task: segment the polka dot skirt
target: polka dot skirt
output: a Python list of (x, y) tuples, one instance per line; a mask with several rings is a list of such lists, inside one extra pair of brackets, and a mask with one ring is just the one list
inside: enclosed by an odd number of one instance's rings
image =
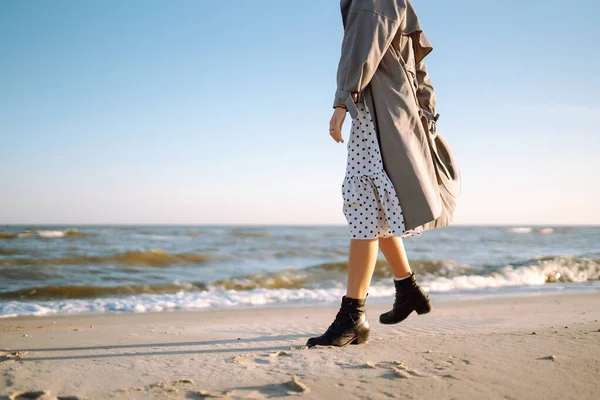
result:
[(365, 103), (356, 104), (360, 114), (352, 122), (350, 138), (347, 144), (348, 152), (346, 174), (342, 186), (342, 193), (344, 201), (343, 211), (348, 223), (351, 239), (370, 239), (395, 236), (406, 237), (418, 235), (422, 232), (420, 228), (406, 231), (404, 227), (404, 218), (397, 195), (392, 183), (384, 170), (374, 126), (370, 112)]

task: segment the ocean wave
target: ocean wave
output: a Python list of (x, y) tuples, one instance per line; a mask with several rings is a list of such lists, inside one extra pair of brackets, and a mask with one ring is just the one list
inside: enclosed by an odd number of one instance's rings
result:
[[(261, 288), (270, 289), (284, 289), (324, 287), (328, 287), (346, 279), (348, 264), (347, 260), (342, 262), (325, 263), (302, 269), (288, 269), (274, 273), (260, 274), (253, 274), (216, 281), (210, 285), (216, 288), (231, 290), (249, 290)], [(424, 260), (415, 260), (410, 263), (414, 270), (424, 274), (433, 274), (442, 276), (462, 274), (472, 271), (475, 267), (458, 263), (451, 260), (428, 261)], [(374, 279), (389, 279), (393, 277), (389, 264), (384, 260), (377, 260), (373, 275)]]
[(12, 232), (0, 231), (0, 239), (22, 239), (35, 237), (44, 239), (57, 238), (69, 237), (76, 236), (86, 236), (86, 233), (74, 228), (63, 230), (38, 230), (34, 231), (30, 230), (26, 230), (21, 232), (13, 233)]
[(37, 236), (38, 236), (42, 238), (56, 238), (70, 236), (82, 236), (86, 235), (85, 233), (80, 231), (76, 229), (68, 229), (63, 231), (53, 230), (42, 230), (36, 231)]
[[(600, 280), (600, 260), (594, 260), (569, 256), (561, 256), (529, 260), (516, 265), (481, 267), (463, 264), (450, 260), (439, 260), (435, 261), (419, 260), (411, 260), (411, 267), (419, 275), (422, 282), (434, 291), (528, 285), (538, 285), (557, 282), (582, 282)], [(345, 280), (348, 267), (347, 262), (321, 264), (316, 266), (297, 270), (292, 269), (266, 274), (253, 274), (221, 280), (212, 283), (212, 287), (229, 290), (280, 289), (331, 287)], [(373, 276), (374, 281), (389, 279), (393, 277), (388, 263), (384, 260), (377, 260)]]
[(541, 235), (549, 235), (554, 233), (556, 231), (552, 228), (542, 228), (537, 230), (537, 233)]
[(310, 256), (314, 254), (314, 251), (310, 248), (299, 248), (295, 249), (289, 249), (282, 251), (277, 252), (273, 254), (275, 258), (276, 257), (278, 258), (295, 257), (306, 257)]
[(563, 256), (547, 259), (532, 260), (528, 265), (516, 266), (509, 265), (498, 268), (485, 275), (464, 275), (452, 277), (431, 277), (424, 283), (431, 292), (444, 292), (456, 290), (493, 288), (517, 286), (533, 286), (551, 283), (577, 283), (600, 280), (600, 260), (585, 259), (568, 256)]
[(186, 231), (182, 233), (189, 237), (196, 237), (205, 235), (209, 235), (212, 233), (208, 231)]
[(11, 239), (16, 238), (16, 234), (9, 232), (0, 231), (0, 239)]
[(174, 236), (160, 235), (149, 233), (135, 233), (131, 235), (133, 236), (131, 237), (141, 238), (145, 240), (146, 240), (169, 241), (174, 239), (176, 237)]
[(231, 236), (240, 237), (267, 237), (271, 236), (271, 233), (266, 230), (262, 229), (234, 229), (230, 232)]
[(514, 228), (510, 228), (509, 231), (515, 233), (530, 233), (532, 232), (532, 228), (530, 227), (512, 227)]
[[(209, 291), (217, 293), (240, 292), (290, 290), (305, 290), (312, 291), (336, 289), (343, 287), (346, 281), (347, 270), (348, 266), (347, 262), (320, 264), (309, 268), (297, 269), (292, 268), (272, 273), (252, 274), (209, 282), (196, 282), (178, 281), (162, 284), (123, 285), (118, 283), (114, 286), (77, 286), (73, 285), (32, 287), (9, 292), (0, 293), (0, 299), (52, 299), (65, 298), (69, 299), (163, 293)], [(479, 267), (460, 264), (450, 260), (438, 261), (413, 261), (411, 264), (425, 290), (434, 293), (479, 289), (542, 285), (556, 283), (564, 283), (600, 281), (600, 260), (563, 256), (534, 259), (511, 265)], [(390, 284), (393, 277), (386, 261), (378, 260), (374, 271), (373, 286)], [(185, 255), (178, 255), (182, 260), (186, 260)], [(197, 260), (196, 255), (192, 259)]]
[[(29, 302), (21, 301), (11, 301), (0, 303), (0, 317), (9, 317), (25, 315), (35, 316), (92, 313), (130, 312), (138, 313), (183, 310), (193, 310), (212, 309), (245, 306), (261, 306), (294, 303), (338, 301), (345, 292), (342, 288), (328, 289), (278, 289), (274, 290), (264, 289), (258, 289), (249, 291), (221, 290), (214, 289), (201, 292), (190, 292), (182, 291), (172, 294), (159, 294), (155, 295), (147, 294), (117, 298), (87, 299), (77, 299)], [(389, 296), (393, 295), (393, 288), (389, 287), (384, 288), (372, 287), (369, 295), (371, 298)]]
[(131, 251), (105, 256), (92, 256), (86, 255), (57, 258), (37, 258), (0, 260), (0, 265), (10, 266), (13, 265), (29, 265), (52, 264), (58, 265), (89, 264), (109, 264), (162, 267), (174, 264), (191, 263), (197, 264), (204, 263), (215, 260), (217, 256), (201, 253), (180, 253), (172, 254), (160, 249), (151, 249), (153, 250), (135, 251)]
[(15, 248), (0, 248), (0, 255), (6, 256), (23, 254), (27, 254), (27, 250)]
[[(0, 318), (23, 316), (67, 315), (97, 313), (138, 313), (191, 310), (202, 310), (259, 306), (296, 305), (323, 303), (337, 304), (346, 291), (342, 285), (338, 287), (323, 289), (256, 289), (245, 291), (212, 289), (203, 291), (187, 291), (181, 290), (175, 293), (130, 295), (132, 296), (88, 299), (67, 299), (47, 301), (27, 301), (15, 300), (0, 303)], [(382, 301), (387, 298), (392, 302), (394, 294), (394, 286), (390, 283), (386, 285), (378, 284), (372, 285), (369, 290), (369, 300)], [(534, 290), (538, 292), (554, 292), (565, 290), (565, 285), (554, 290), (552, 285), (543, 285)], [(440, 294), (448, 291), (425, 286), (426, 291)], [(487, 295), (480, 290), (470, 291), (475, 298)], [(460, 291), (461, 298), (469, 298), (469, 291)], [(596, 285), (587, 290), (598, 292), (600, 286)], [(529, 293), (526, 288), (517, 293)], [(581, 287), (576, 290), (585, 290)], [(495, 295), (502, 294), (496, 291)]]
[(176, 281), (171, 283), (161, 284), (128, 285), (114, 286), (103, 286), (71, 285), (59, 286), (55, 285), (39, 287), (34, 287), (8, 292), (0, 293), (0, 299), (9, 300), (37, 300), (44, 299), (48, 300), (55, 299), (74, 299), (97, 298), (113, 296), (121, 296), (139, 294), (163, 294), (174, 293), (182, 291), (200, 291), (208, 289), (203, 283), (195, 283)]

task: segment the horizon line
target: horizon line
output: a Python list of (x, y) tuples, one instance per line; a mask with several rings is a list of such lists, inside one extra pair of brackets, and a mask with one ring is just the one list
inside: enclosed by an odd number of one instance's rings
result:
[[(131, 226), (184, 227), (281, 227), (346, 227), (347, 225), (343, 223), (337, 224), (312, 224), (290, 223), (274, 224), (252, 223), (0, 223), (0, 226), (94, 226)], [(550, 223), (546, 224), (532, 223), (494, 224), (476, 223), (478, 224), (451, 224), (447, 227), (600, 227), (600, 224), (593, 223), (573, 224), (556, 224)]]

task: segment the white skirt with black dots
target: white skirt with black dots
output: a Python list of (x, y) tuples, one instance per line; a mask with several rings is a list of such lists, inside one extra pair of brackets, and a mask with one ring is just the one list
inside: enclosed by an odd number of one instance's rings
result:
[(357, 118), (353, 119), (350, 136), (347, 145), (347, 165), (345, 177), (342, 186), (343, 202), (343, 211), (348, 223), (351, 239), (372, 239), (381, 237), (385, 238), (394, 236), (407, 237), (421, 234), (421, 228), (405, 231), (403, 213), (394, 187), (383, 167), (376, 133), (370, 112), (364, 102), (359, 102), (357, 106), (359, 113)]

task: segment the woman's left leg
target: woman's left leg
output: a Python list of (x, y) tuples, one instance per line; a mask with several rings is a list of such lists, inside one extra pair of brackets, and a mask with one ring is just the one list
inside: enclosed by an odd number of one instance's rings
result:
[(403, 243), (402, 237), (395, 236), (394, 237), (380, 238), (379, 241), (379, 245), (392, 271), (394, 278), (399, 279), (405, 278), (411, 275), (411, 269)]
[(396, 291), (394, 304), (392, 310), (380, 315), (380, 322), (383, 324), (395, 324), (401, 322), (405, 319), (414, 311), (420, 314), (428, 314), (431, 310), (431, 306), (429, 297), (420, 286), (417, 282), (413, 272), (411, 270), (401, 237), (393, 237), (389, 238), (380, 238), (379, 245), (392, 270), (394, 277), (394, 284)]

